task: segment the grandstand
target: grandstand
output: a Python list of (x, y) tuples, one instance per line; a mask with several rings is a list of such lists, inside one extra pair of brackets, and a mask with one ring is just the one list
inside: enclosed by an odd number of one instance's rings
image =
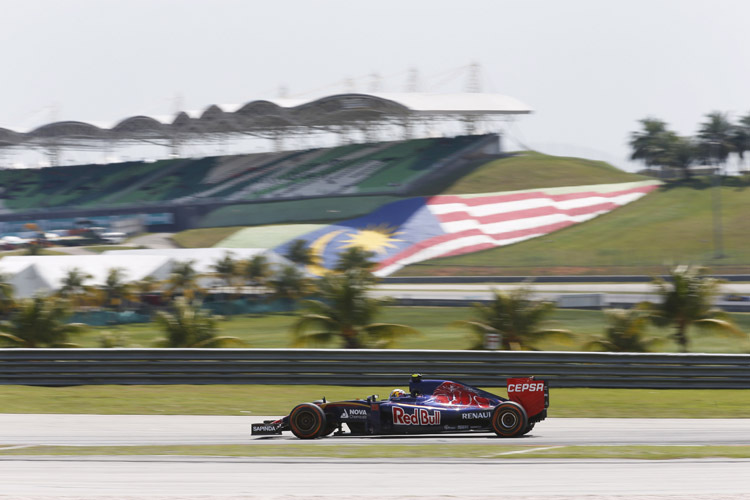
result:
[[(0, 170), (0, 185), (5, 186), (0, 195), (4, 220), (52, 210), (57, 215), (64, 213), (87, 217), (95, 214), (138, 212), (144, 209), (166, 212), (179, 212), (186, 207), (215, 207), (234, 204), (358, 195), (406, 195), (427, 176), (447, 174), (464, 163), (466, 155), (493, 155), (498, 153), (498, 137), (494, 135), (480, 135), (349, 145), (331, 148), (298, 151), (190, 159), (163, 160), (151, 163), (137, 162), (103, 165), (96, 164), (19, 170)], [(34, 220), (43, 227), (48, 224)]]
[(329, 149), (190, 159), (165, 160), (152, 163), (137, 162), (103, 165), (87, 165), (17, 170), (0, 170), (0, 185), (6, 186), (0, 196), (5, 211), (22, 211), (37, 208), (64, 208), (137, 206), (142, 203), (183, 204), (198, 200), (223, 201), (279, 200), (361, 193), (400, 194), (422, 176), (433, 171), (458, 154), (474, 151), (478, 148), (494, 154), (498, 150), (486, 144), (498, 142), (490, 135), (434, 139), (417, 139), (409, 141), (350, 145)]
[[(195, 158), (171, 158), (154, 161), (58, 166), (35, 169), (0, 169), (0, 222), (37, 222), (42, 229), (59, 224), (62, 218), (68, 219), (145, 214), (164, 222), (162, 229), (182, 229), (195, 226), (206, 213), (226, 205), (345, 196), (406, 196), (422, 182), (459, 169), (470, 155), (499, 154), (499, 138), (496, 133), (414, 138), (378, 142), (370, 140), (386, 127), (401, 129), (404, 136), (417, 136), (421, 124), (434, 135), (434, 127), (441, 122), (466, 123), (469, 131), (482, 119), (502, 119), (531, 111), (525, 105), (511, 98), (489, 94), (420, 94), (384, 95), (346, 94), (305, 101), (254, 101), (241, 106), (211, 106), (201, 113), (181, 113), (170, 123), (143, 116), (128, 117), (108, 129), (81, 122), (55, 122), (27, 132), (0, 129), (0, 154), (27, 148), (46, 149), (54, 161), (63, 149), (107, 148), (115, 144), (137, 144), (141, 141), (169, 146), (172, 153), (188, 142), (214, 139), (231, 140), (246, 136), (273, 137), (278, 147), (286, 136), (308, 136), (310, 143), (323, 135), (338, 135), (340, 146)], [(355, 131), (368, 140), (358, 144)]]

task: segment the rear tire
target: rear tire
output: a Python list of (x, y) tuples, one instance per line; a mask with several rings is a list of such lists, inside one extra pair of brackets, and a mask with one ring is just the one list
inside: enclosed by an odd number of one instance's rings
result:
[(291, 412), (288, 420), (290, 428), (294, 435), (301, 439), (314, 439), (320, 436), (327, 428), (325, 415), (322, 409), (317, 405), (310, 403), (304, 403), (295, 407)]
[(523, 407), (514, 402), (506, 401), (497, 406), (494, 410), (491, 419), (491, 426), (493, 431), (500, 437), (518, 437), (523, 435), (528, 426), (528, 418)]
[(531, 422), (533, 423), (528, 423), (525, 429), (522, 434), (523, 435), (525, 435), (529, 433), (534, 427), (535, 423)]

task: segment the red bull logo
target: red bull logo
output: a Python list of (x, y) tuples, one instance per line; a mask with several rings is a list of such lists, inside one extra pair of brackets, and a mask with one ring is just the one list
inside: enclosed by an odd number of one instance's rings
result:
[(418, 425), (423, 426), (440, 425), (441, 419), (441, 412), (438, 410), (430, 410), (422, 408), (416, 408), (412, 414), (408, 413), (402, 408), (395, 405), (392, 409), (393, 421), (394, 425)]

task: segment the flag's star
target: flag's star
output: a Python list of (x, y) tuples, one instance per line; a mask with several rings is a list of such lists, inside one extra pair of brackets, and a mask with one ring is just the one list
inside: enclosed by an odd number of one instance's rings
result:
[(391, 228), (384, 224), (374, 226), (368, 226), (364, 229), (360, 229), (355, 233), (348, 234), (348, 239), (344, 241), (340, 248), (344, 248), (359, 247), (365, 250), (383, 254), (387, 253), (388, 249), (397, 247), (393, 242), (404, 241), (393, 237), (401, 233), (396, 232), (395, 228)]

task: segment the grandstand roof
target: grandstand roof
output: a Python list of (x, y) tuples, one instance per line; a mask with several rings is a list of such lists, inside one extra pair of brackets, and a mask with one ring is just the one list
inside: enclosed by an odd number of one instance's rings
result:
[(325, 99), (334, 98), (351, 99), (359, 96), (375, 98), (396, 103), (409, 112), (424, 114), (441, 115), (457, 114), (462, 115), (475, 113), (484, 115), (501, 114), (524, 114), (532, 111), (529, 107), (517, 99), (498, 94), (474, 93), (452, 93), (448, 94), (430, 93), (371, 93), (369, 94), (345, 94), (330, 96), (323, 96), (307, 99), (272, 99), (271, 102), (283, 107), (295, 107), (316, 102)]
[(306, 129), (330, 131), (348, 127), (363, 127), (370, 123), (398, 122), (410, 117), (428, 117), (454, 119), (458, 116), (475, 115), (510, 115), (531, 113), (531, 109), (519, 100), (504, 95), (477, 93), (436, 94), (428, 93), (374, 94), (348, 93), (305, 99), (284, 99), (256, 100), (243, 104), (211, 105), (202, 110), (179, 112), (174, 119), (139, 115), (127, 117), (109, 125), (100, 125), (79, 121), (65, 121), (50, 123), (25, 131), (0, 128), (0, 148), (4, 147), (44, 145), (52, 143), (58, 146), (95, 146), (102, 142), (170, 141), (188, 136), (206, 135), (239, 135), (272, 136), (280, 131)]

